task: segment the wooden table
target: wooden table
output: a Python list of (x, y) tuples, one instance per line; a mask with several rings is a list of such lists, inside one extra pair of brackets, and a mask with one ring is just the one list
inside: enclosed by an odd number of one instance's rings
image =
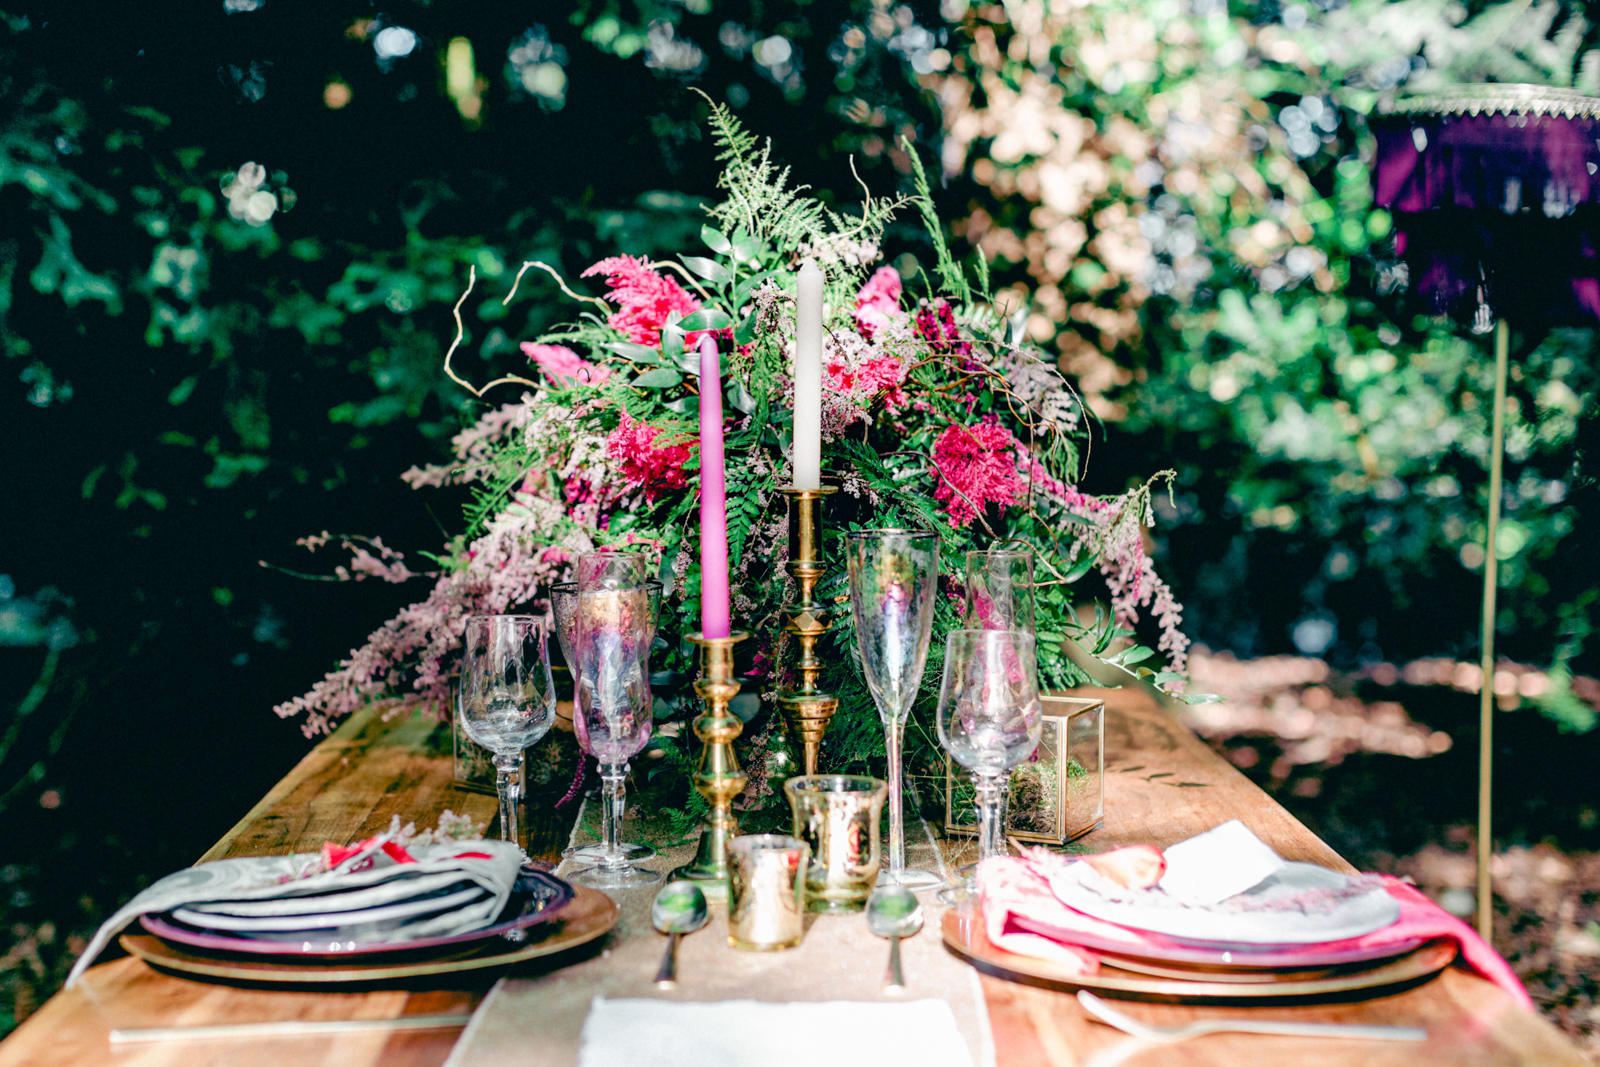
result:
[[(1253, 1011), (1276, 1018), (1423, 1025), (1432, 1035), (1424, 1046), (1215, 1034), (1173, 1046), (1135, 1047), (1121, 1034), (1087, 1018), (1071, 995), (982, 977), (999, 1065), (1085, 1067), (1097, 1063), (1354, 1065), (1586, 1065), (1586, 1061), (1547, 1021), (1518, 1007), (1492, 984), (1452, 967), (1420, 987), (1358, 1003), (1244, 1009), (1132, 1004), (1128, 1012), (1162, 1025), (1227, 1011)], [(482, 996), (483, 986), (344, 993), (233, 989), (162, 975), (136, 959), (126, 957), (92, 968), (84, 985), (56, 995), (0, 1045), (0, 1067), (39, 1067), (109, 1065), (147, 1067), (277, 1067), (305, 1063), (345, 1067), (438, 1067), (458, 1036), (455, 1030), (170, 1043), (112, 1049), (107, 1038), (112, 1027), (190, 1026), (271, 1020), (384, 1018), (443, 1012), (469, 1013)], [(388, 827), (392, 814), (428, 827), (445, 807), (486, 822), (495, 814), (494, 798), (458, 791), (450, 785), (450, 758), (429, 755), (426, 740), (434, 724), (407, 718), (386, 722), (371, 709), (353, 718), (315, 749), (201, 859), (317, 850), (324, 841), (354, 842)], [(1103, 848), (1140, 841), (1165, 846), (1237, 816), (1284, 857), (1349, 871), (1352, 867), (1244, 777), (1139, 693), (1115, 692), (1107, 695), (1107, 824), (1087, 841)], [(533, 813), (532, 849), (553, 855), (561, 828), (549, 814)]]

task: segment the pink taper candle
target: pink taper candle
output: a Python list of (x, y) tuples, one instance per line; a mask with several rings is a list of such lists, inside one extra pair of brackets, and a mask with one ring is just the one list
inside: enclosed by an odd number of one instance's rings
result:
[(722, 401), (718, 347), (715, 338), (707, 334), (700, 340), (699, 417), (701, 489), (700, 508), (700, 543), (702, 635), (707, 638), (727, 638), (731, 632)]

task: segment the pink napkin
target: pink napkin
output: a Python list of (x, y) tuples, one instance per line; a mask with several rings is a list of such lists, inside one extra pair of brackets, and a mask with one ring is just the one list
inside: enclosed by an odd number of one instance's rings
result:
[[(1056, 864), (1071, 862), (1044, 852), (1027, 858), (999, 857), (983, 861), (977, 873), (982, 916), (989, 942), (1002, 950), (1048, 959), (1079, 975), (1094, 975), (1099, 969), (1099, 955), (1075, 942), (1075, 935), (1087, 934), (1126, 945), (1131, 955), (1152, 948), (1177, 948), (1181, 945), (1161, 935), (1135, 930), (1097, 919), (1064, 905), (1051, 891), (1047, 878)], [(1359, 937), (1302, 947), (1302, 951), (1374, 947), (1420, 938), (1450, 938), (1458, 943), (1462, 958), (1473, 971), (1503, 989), (1525, 1008), (1533, 1009), (1532, 1000), (1508, 964), (1469, 925), (1445, 912), (1414, 887), (1385, 875), (1384, 886), (1400, 905), (1399, 916), (1393, 924)]]

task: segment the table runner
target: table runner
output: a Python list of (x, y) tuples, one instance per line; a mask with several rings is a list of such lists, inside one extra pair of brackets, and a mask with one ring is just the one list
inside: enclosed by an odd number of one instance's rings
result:
[[(708, 926), (680, 941), (677, 988), (660, 991), (653, 980), (667, 940), (650, 925), (649, 907), (659, 886), (611, 893), (621, 906), (620, 922), (599, 954), (547, 974), (511, 974), (497, 982), (460, 1038), (445, 1067), (571, 1067), (578, 1063), (579, 1037), (593, 997), (644, 997), (686, 1002), (733, 1000), (776, 1002), (866, 1001), (903, 1003), (931, 997), (948, 1002), (975, 1067), (992, 1067), (995, 1057), (978, 973), (944, 949), (939, 930), (943, 909), (923, 893), (925, 924), (922, 933), (901, 943), (908, 992), (895, 997), (881, 990), (888, 954), (888, 942), (869, 933), (861, 916), (813, 916), (801, 947), (767, 954), (734, 950), (727, 945), (727, 905), (713, 902)], [(664, 821), (630, 811), (622, 839), (649, 842), (661, 852), (641, 865), (667, 873), (693, 859), (694, 842), (663, 847), (669, 836)], [(907, 864), (942, 871), (945, 863), (925, 826), (907, 825)], [(772, 1034), (773, 1041), (809, 1041), (820, 1051), (839, 1051), (825, 1034)], [(592, 805), (579, 818), (572, 840), (577, 846), (594, 841)], [(556, 873), (565, 873), (573, 867), (569, 860)]]

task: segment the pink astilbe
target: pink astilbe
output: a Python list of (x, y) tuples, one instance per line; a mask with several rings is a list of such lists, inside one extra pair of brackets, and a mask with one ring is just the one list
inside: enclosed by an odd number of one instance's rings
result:
[(676, 311), (685, 316), (699, 310), (700, 304), (674, 280), (655, 272), (647, 259), (629, 256), (606, 258), (585, 270), (581, 276), (604, 275), (611, 290), (610, 299), (620, 307), (608, 317), (608, 324), (634, 343), (654, 348), (660, 344), (660, 331), (670, 312)]
[(473, 481), (489, 460), (496, 446), (509, 435), (525, 428), (534, 420), (534, 398), (525, 392), (519, 402), (503, 405), (480, 416), (473, 426), (463, 430), (452, 438), (451, 447), (459, 462), (447, 465), (430, 465), (425, 468), (412, 467), (400, 476), (413, 488), (458, 484)]
[(575, 384), (603, 384), (611, 375), (611, 368), (592, 365), (564, 346), (523, 342), (520, 347), (525, 354), (536, 363), (548, 378), (559, 387), (569, 387)]
[(624, 411), (620, 423), (607, 439), (606, 454), (619, 463), (622, 476), (633, 488), (642, 489), (649, 500), (654, 501), (664, 492), (684, 488), (687, 484), (687, 473), (683, 467), (696, 450), (689, 442), (659, 446), (655, 443), (662, 431), (658, 428), (632, 418)]
[(899, 307), (902, 285), (899, 272), (891, 267), (880, 267), (857, 294), (854, 315), (859, 333), (872, 340), (877, 330), (906, 315)]
[(1140, 618), (1140, 608), (1150, 608), (1162, 631), (1157, 648), (1168, 655), (1168, 670), (1183, 671), (1190, 639), (1181, 632), (1182, 609), (1171, 590), (1159, 576), (1145, 546), (1145, 526), (1154, 522), (1149, 507), (1149, 486), (1138, 487), (1119, 497), (1107, 500), (1081, 493), (1077, 488), (1047, 483), (1045, 491), (1070, 513), (1088, 521), (1089, 526), (1073, 526), (1077, 551), (1097, 554), (1098, 566), (1110, 589), (1113, 615), (1119, 625), (1131, 629)]
[(560, 510), (553, 505), (536, 509), (523, 519), (500, 521), (470, 547), (466, 569), (441, 575), (427, 599), (404, 608), (375, 632), (307, 693), (273, 709), (281, 718), (306, 714), (302, 729), (308, 737), (331, 732), (334, 722), (374, 699), (400, 691), (409, 676), (414, 694), (406, 702), (431, 703), (442, 718), (446, 712), (450, 687), (449, 669), (458, 652), (465, 618), (471, 614), (503, 614), (523, 604), (560, 575), (575, 553), (593, 548), (587, 537), (567, 538), (564, 543), (535, 546), (534, 541), (548, 542), (551, 512)]
[[(379, 537), (367, 537), (356, 535), (347, 535), (336, 537), (325, 530), (319, 535), (312, 535), (297, 539), (296, 543), (313, 552), (337, 539), (340, 547), (350, 552), (352, 556), (350, 566), (336, 566), (334, 572), (338, 581), (359, 581), (369, 577), (375, 577), (397, 585), (420, 575), (406, 567), (403, 554), (384, 545)], [(372, 555), (362, 544), (369, 545), (378, 552), (377, 556)]]
[(935, 441), (932, 451), (932, 461), (939, 483), (934, 491), (934, 498), (945, 507), (953, 525), (963, 528), (979, 515), (977, 510), (994, 503), (1004, 507), (1018, 504), (1026, 491), (1026, 483), (1018, 468), (1020, 442), (992, 416), (971, 427), (951, 425)]

